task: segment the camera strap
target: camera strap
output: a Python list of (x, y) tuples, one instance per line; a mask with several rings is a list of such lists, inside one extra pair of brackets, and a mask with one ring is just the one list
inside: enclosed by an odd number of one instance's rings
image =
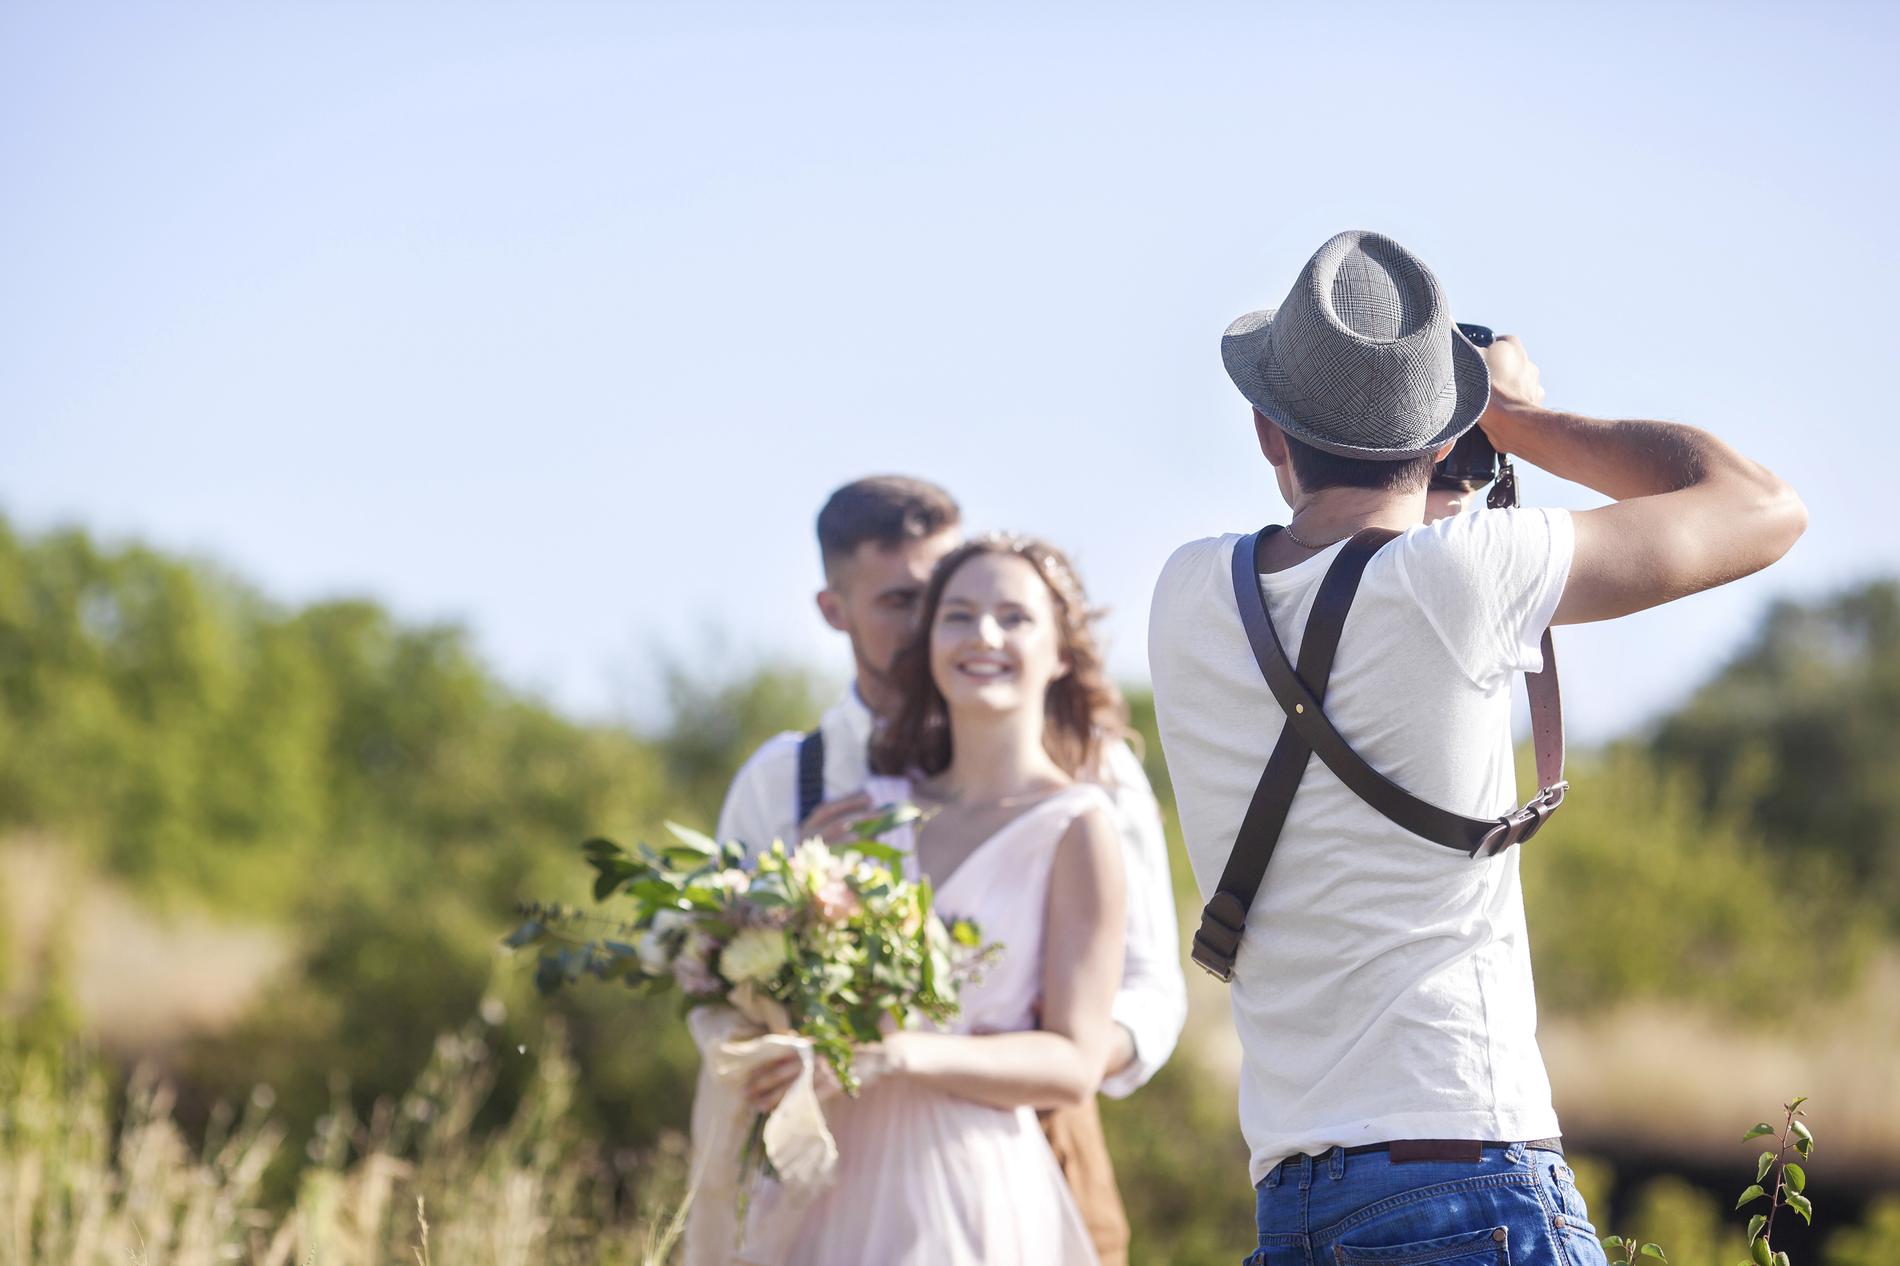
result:
[(1495, 819), (1472, 819), (1413, 796), (1371, 767), (1333, 728), (1322, 707), (1338, 639), (1363, 572), (1373, 554), (1398, 534), (1388, 529), (1367, 529), (1350, 538), (1321, 582), (1303, 637), (1297, 671), (1284, 652), (1258, 584), (1260, 548), (1277, 524), (1240, 539), (1232, 555), (1232, 578), (1237, 604), (1254, 656), (1287, 720), (1253, 795), (1213, 898), (1207, 904), (1191, 950), (1194, 961), (1223, 981), (1231, 980), (1245, 920), (1262, 881), (1310, 757), (1314, 753), (1358, 797), (1404, 830), (1481, 859), (1532, 837), (1562, 802), (1567, 785), (1563, 780), (1564, 746), (1553, 643), (1548, 629), (1542, 638), (1543, 669), (1527, 676), (1540, 792), (1523, 806)]
[(802, 736), (797, 749), (797, 826), (801, 830), (805, 822), (822, 802), (824, 789), (823, 775), (825, 746), (822, 728), (816, 728)]

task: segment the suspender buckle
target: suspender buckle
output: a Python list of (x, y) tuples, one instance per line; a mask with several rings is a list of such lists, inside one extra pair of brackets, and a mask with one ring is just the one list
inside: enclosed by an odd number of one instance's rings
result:
[(1237, 896), (1221, 890), (1208, 902), (1203, 913), (1201, 925), (1194, 936), (1191, 955), (1194, 962), (1224, 983), (1231, 981), (1238, 949), (1244, 926), (1246, 912)]
[(1498, 818), (1496, 826), (1486, 833), (1472, 854), (1474, 860), (1494, 856), (1510, 846), (1524, 842), (1533, 837), (1562, 803), (1568, 788), (1568, 781), (1560, 781), (1542, 790), (1522, 807)]

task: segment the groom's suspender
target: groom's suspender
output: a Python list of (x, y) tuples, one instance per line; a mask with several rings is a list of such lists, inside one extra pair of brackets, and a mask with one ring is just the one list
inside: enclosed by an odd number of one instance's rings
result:
[(801, 827), (823, 800), (824, 737), (820, 727), (803, 735), (798, 747), (797, 786), (797, 826)]
[(1278, 526), (1271, 526), (1237, 541), (1232, 558), (1232, 580), (1238, 608), (1257, 663), (1287, 719), (1251, 800), (1213, 898), (1207, 904), (1191, 950), (1194, 961), (1223, 981), (1231, 980), (1245, 920), (1261, 884), (1310, 756), (1316, 753), (1336, 777), (1370, 806), (1407, 831), (1480, 858), (1529, 839), (1564, 800), (1563, 742), (1553, 645), (1547, 629), (1542, 640), (1543, 670), (1527, 677), (1541, 791), (1522, 807), (1496, 819), (1473, 819), (1414, 797), (1373, 769), (1333, 728), (1322, 707), (1339, 638), (1363, 572), (1374, 553), (1397, 534), (1385, 529), (1367, 529), (1351, 538), (1329, 568), (1317, 594), (1302, 641), (1297, 672), (1285, 655), (1259, 587), (1257, 550)]

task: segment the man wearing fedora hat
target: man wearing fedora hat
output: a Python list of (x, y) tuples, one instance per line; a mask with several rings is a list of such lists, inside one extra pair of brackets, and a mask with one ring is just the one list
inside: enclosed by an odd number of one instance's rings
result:
[[(1195, 875), (1208, 904), (1194, 958), (1227, 981), (1244, 1056), (1238, 1105), (1256, 1191), (1257, 1263), (1603, 1262), (1602, 1253), (1567, 1168), (1540, 1051), (1516, 849), (1562, 800), (1560, 727), (1546, 633), (1550, 625), (1616, 618), (1743, 577), (1781, 558), (1805, 528), (1805, 508), (1787, 484), (1701, 429), (1656, 421), (1601, 421), (1545, 408), (1537, 369), (1508, 335), (1479, 350), (1453, 324), (1447, 299), (1425, 264), (1378, 233), (1345, 232), (1318, 249), (1279, 308), (1245, 315), (1228, 328), (1221, 350), (1291, 514), (1284, 527), (1189, 542), (1169, 559), (1155, 588), (1148, 639), (1159, 726)], [(1502, 452), (1607, 494), (1613, 503), (1587, 512), (1489, 507), (1424, 523), (1431, 467), (1474, 425)], [(1542, 791), (1515, 812), (1511, 678), (1531, 672)]]

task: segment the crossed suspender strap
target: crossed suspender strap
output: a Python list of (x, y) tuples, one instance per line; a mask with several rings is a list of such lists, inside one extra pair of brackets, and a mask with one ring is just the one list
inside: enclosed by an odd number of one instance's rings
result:
[(1529, 839), (1562, 802), (1567, 785), (1562, 779), (1563, 741), (1553, 644), (1547, 629), (1542, 640), (1543, 670), (1527, 677), (1541, 791), (1519, 809), (1495, 819), (1474, 819), (1449, 811), (1411, 795), (1369, 766), (1333, 728), (1322, 706), (1339, 637), (1365, 567), (1374, 553), (1397, 533), (1371, 528), (1353, 536), (1332, 563), (1318, 591), (1302, 642), (1298, 670), (1288, 661), (1259, 588), (1257, 550), (1276, 527), (1267, 527), (1238, 541), (1232, 557), (1232, 578), (1237, 604), (1254, 655), (1287, 720), (1255, 791), (1213, 898), (1207, 904), (1191, 950), (1194, 961), (1223, 981), (1230, 980), (1245, 923), (1311, 754), (1317, 753), (1329, 769), (1365, 802), (1405, 830), (1479, 858)]
[(798, 773), (797, 790), (798, 804), (797, 825), (801, 827), (823, 800), (824, 737), (820, 727), (803, 735), (798, 748)]

